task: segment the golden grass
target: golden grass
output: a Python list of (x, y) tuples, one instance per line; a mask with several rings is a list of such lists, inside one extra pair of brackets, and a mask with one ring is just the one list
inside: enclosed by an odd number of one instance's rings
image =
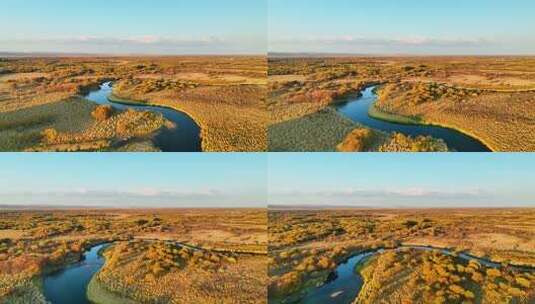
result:
[(410, 84), (403, 85), (390, 84), (380, 91), (380, 98), (376, 106), (381, 110), (406, 116), (419, 116), (425, 122), (442, 125), (461, 130), (466, 133), (471, 134), (482, 141), (493, 150), (502, 152), (523, 151), (535, 151), (535, 124), (530, 123), (535, 119), (535, 112), (530, 110), (535, 100), (535, 93), (480, 93), (474, 94), (467, 92), (460, 97), (455, 95), (449, 96), (437, 95), (434, 100), (425, 100), (418, 102), (413, 102), (416, 88)]
[(232, 152), (265, 151), (267, 147), (267, 136), (266, 131), (267, 115), (263, 105), (265, 90), (258, 86), (243, 85), (219, 87), (214, 86), (197, 88), (183, 91), (177, 93), (173, 91), (160, 91), (155, 93), (143, 94), (136, 93), (136, 88), (130, 88), (119, 85), (114, 90), (114, 94), (123, 99), (143, 100), (150, 104), (170, 107), (188, 114), (200, 125), (203, 151), (214, 152)]
[(70, 133), (61, 133), (54, 129), (47, 129), (43, 131), (43, 138), (42, 143), (35, 147), (27, 149), (27, 151), (92, 151), (99, 150), (111, 147), (112, 144), (137, 137), (149, 136), (165, 126), (165, 120), (161, 114), (157, 114), (150, 112), (141, 112), (129, 110), (113, 116), (105, 117), (99, 117), (92, 126), (82, 132)]

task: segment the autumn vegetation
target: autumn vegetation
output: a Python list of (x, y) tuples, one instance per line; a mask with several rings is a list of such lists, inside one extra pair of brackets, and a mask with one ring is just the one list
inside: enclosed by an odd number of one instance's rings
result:
[[(477, 138), (494, 151), (534, 151), (535, 145), (532, 105), (535, 97), (535, 60), (531, 57), (342, 57), (322, 58), (318, 57), (298, 58), (271, 57), (269, 61), (268, 80), (269, 94), (267, 103), (270, 119), (268, 130), (271, 150), (299, 150), (303, 146), (316, 148), (312, 151), (333, 151), (354, 130), (366, 127), (356, 124), (351, 128), (336, 115), (324, 116), (325, 111), (334, 104), (356, 96), (367, 86), (380, 84), (378, 92), (380, 98), (370, 112), (371, 116), (393, 122), (431, 124), (452, 128)], [(376, 143), (373, 151), (413, 151), (421, 146), (425, 149), (430, 145), (411, 144), (401, 150), (402, 146)], [(310, 129), (323, 130), (326, 134), (320, 137), (309, 136)], [(323, 144), (313, 141), (323, 141), (325, 137), (336, 138), (339, 142)], [(301, 143), (286, 138), (297, 138), (308, 143)], [(326, 126), (338, 125), (342, 122), (343, 126), (326, 128)], [(408, 141), (422, 141), (408, 137)]]
[[(106, 81), (114, 81), (114, 95), (111, 99), (126, 100), (169, 107), (189, 114), (201, 127), (202, 147), (204, 151), (263, 151), (267, 149), (267, 135), (266, 130), (267, 114), (265, 106), (267, 64), (265, 58), (250, 56), (213, 56), (209, 57), (94, 57), (66, 58), (11, 58), (0, 61), (0, 131), (0, 150), (15, 151), (34, 148), (40, 144), (42, 130), (53, 128), (60, 132), (84, 132), (98, 123), (120, 113), (104, 113), (93, 104), (84, 100), (83, 96)], [(103, 140), (111, 143), (106, 147), (111, 150), (117, 150), (117, 140), (124, 139), (119, 135), (111, 139), (104, 137), (91, 143), (78, 141), (79, 150), (102, 150)], [(144, 138), (154, 135), (155, 130), (148, 130)], [(64, 121), (68, 119), (72, 122), (68, 126)], [(49, 150), (57, 150), (56, 145)], [(40, 146), (38, 150), (48, 150)], [(76, 147), (68, 147), (69, 152)], [(123, 146), (129, 142), (123, 140)]]
[(387, 134), (367, 128), (357, 128), (350, 132), (341, 143), (337, 146), (337, 150), (341, 152), (368, 152), (372, 151), (389, 152), (444, 152), (448, 151), (448, 148), (444, 141), (428, 136), (421, 136), (413, 137), (407, 136), (401, 133), (394, 132), (391, 134)]
[(23, 210), (13, 209), (0, 212), (0, 303), (24, 303), (30, 299), (32, 303), (46, 303), (40, 287), (43, 275), (61, 269), (79, 261), (84, 251), (97, 244), (112, 242), (103, 253), (106, 260), (104, 267), (93, 279), (90, 285), (90, 298), (95, 297), (104, 302), (109, 294), (140, 303), (189, 303), (193, 302), (212, 303), (264, 303), (267, 296), (265, 288), (267, 279), (265, 257), (267, 250), (267, 222), (265, 211), (253, 209), (233, 209), (99, 210)]
[[(518, 270), (506, 266), (499, 268), (488, 267), (474, 259), (468, 260), (456, 257), (455, 253), (463, 252), (506, 265), (518, 265), (535, 266), (535, 210), (531, 209), (375, 209), (289, 210), (272, 208), (269, 212), (269, 303), (297, 302), (308, 290), (321, 286), (340, 263), (357, 254), (380, 249), (385, 249), (372, 255), (356, 271), (364, 278), (364, 284), (355, 303), (531, 303), (535, 297), (535, 272)], [(450, 249), (452, 256), (437, 250), (420, 250), (401, 246), (425, 246)]]
[(533, 286), (535, 279), (533, 272), (520, 272), (505, 268), (497, 269), (483, 265), (476, 260), (467, 261), (451, 256), (441, 254), (436, 251), (425, 251), (410, 249), (405, 249), (400, 251), (387, 251), (372, 258), (361, 271), (365, 284), (355, 303), (379, 303), (383, 302), (416, 303), (528, 303), (533, 300)]

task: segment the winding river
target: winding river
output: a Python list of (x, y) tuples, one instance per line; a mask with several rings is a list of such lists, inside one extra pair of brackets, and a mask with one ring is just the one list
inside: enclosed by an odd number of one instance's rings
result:
[(87, 287), (91, 279), (101, 268), (104, 264), (105, 258), (99, 255), (99, 251), (109, 245), (108, 243), (93, 247), (83, 255), (83, 259), (79, 262), (63, 269), (45, 276), (43, 282), (43, 288), (46, 299), (53, 304), (70, 304), (74, 303), (81, 304), (91, 304), (87, 298)]
[(358, 98), (349, 100), (345, 102), (335, 105), (336, 110), (340, 113), (354, 121), (371, 128), (387, 132), (398, 132), (407, 135), (416, 136), (420, 135), (443, 139), (450, 149), (461, 152), (490, 152), (491, 150), (478, 140), (455, 130), (438, 126), (424, 125), (416, 125), (395, 123), (374, 118), (369, 115), (369, 111), (377, 99), (377, 96), (374, 91), (377, 86), (370, 86), (363, 90), (361, 94)]
[(156, 146), (164, 152), (198, 152), (202, 150), (201, 146), (200, 129), (198, 125), (191, 117), (184, 113), (170, 108), (145, 105), (139, 105), (134, 102), (130, 103), (126, 101), (124, 103), (114, 102), (109, 99), (112, 92), (112, 82), (107, 82), (102, 84), (98, 90), (91, 91), (85, 98), (98, 104), (103, 105), (110, 105), (119, 110), (133, 109), (140, 111), (148, 111), (160, 113), (168, 120), (174, 123), (177, 126), (173, 128), (163, 128), (154, 136), (153, 141)]
[[(399, 250), (405, 248), (420, 250), (438, 251), (446, 255), (454, 256), (465, 261), (476, 260), (481, 264), (491, 268), (501, 268), (502, 264), (482, 258), (476, 257), (466, 253), (455, 253), (447, 249), (423, 246), (410, 246), (402, 246), (396, 249), (379, 249), (356, 254), (338, 265), (336, 269), (330, 274), (326, 282), (321, 286), (308, 290), (303, 297), (296, 301), (290, 301), (287, 303), (314, 304), (351, 304), (357, 297), (364, 283), (364, 280), (356, 268), (363, 265), (370, 257), (378, 253), (382, 253), (388, 250)], [(535, 271), (535, 268), (527, 266), (508, 265), (507, 267), (517, 270), (524, 271)]]
[[(85, 252), (80, 262), (70, 265), (63, 269), (48, 274), (43, 277), (43, 290), (46, 300), (53, 304), (91, 304), (87, 297), (87, 289), (92, 277), (105, 265), (105, 258), (99, 254), (100, 251), (116, 242), (114, 241), (94, 246)], [(204, 250), (200, 248), (174, 241), (169, 241), (154, 239), (138, 239), (145, 241), (161, 241), (170, 244), (191, 249), (195, 251)]]

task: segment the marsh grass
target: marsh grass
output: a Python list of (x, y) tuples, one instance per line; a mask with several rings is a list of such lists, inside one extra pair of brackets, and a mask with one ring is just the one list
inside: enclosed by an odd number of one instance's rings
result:
[(41, 139), (41, 132), (48, 128), (53, 128), (62, 132), (79, 132), (90, 126), (93, 121), (91, 114), (95, 107), (92, 103), (78, 98), (74, 98), (60, 102), (47, 104), (6, 113), (0, 114), (0, 151), (20, 151), (35, 145), (39, 143)]
[(325, 108), (324, 110), (299, 118), (272, 125), (268, 127), (269, 147), (269, 151), (275, 152), (322, 151), (336, 151), (336, 146), (344, 140), (345, 136), (358, 126), (349, 119), (345, 118), (340, 115), (333, 108)]

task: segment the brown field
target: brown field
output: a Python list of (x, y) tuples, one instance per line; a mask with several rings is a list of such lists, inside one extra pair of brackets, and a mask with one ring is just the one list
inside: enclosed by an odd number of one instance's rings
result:
[[(381, 83), (379, 98), (375, 108), (378, 112), (410, 118), (417, 117), (420, 122), (451, 127), (477, 138), (495, 151), (535, 151), (535, 112), (532, 107), (535, 102), (535, 57), (462, 57), (346, 57), (324, 58), (269, 58), (268, 84), (269, 88), (268, 107), (270, 114), (270, 141), (281, 141), (280, 137), (291, 135), (293, 130), (279, 130), (285, 127), (292, 128), (295, 124), (288, 123), (314, 115), (332, 104), (355, 94), (367, 85)], [(328, 135), (342, 138), (349, 133), (333, 134)], [(312, 140), (302, 134), (302, 129), (296, 136), (303, 136), (303, 140)]]
[(391, 250), (404, 245), (429, 246), (440, 248), (448, 248), (453, 252), (463, 252), (504, 264), (526, 265), (535, 266), (535, 209), (412, 209), (386, 210), (344, 209), (322, 210), (274, 210), (269, 210), (269, 302), (280, 303), (282, 299), (298, 295), (305, 290), (322, 284), (337, 264), (358, 253), (378, 248), (386, 248), (385, 252), (371, 256), (358, 271), (364, 279), (364, 285), (355, 303), (531, 303), (535, 298), (535, 272), (524, 272), (505, 268), (493, 269), (480, 265), (474, 260), (467, 265), (466, 261), (435, 251), (425, 251), (409, 249)]
[(159, 303), (166, 301), (177, 303), (264, 303), (267, 297), (266, 288), (267, 219), (265, 209), (181, 209), (99, 210), (5, 210), (0, 213), (0, 302), (16, 303), (19, 299), (43, 299), (40, 290), (41, 275), (66, 266), (79, 260), (83, 251), (98, 243), (113, 242), (103, 253), (106, 259), (104, 267), (93, 278), (90, 289), (99, 296), (108, 293), (141, 303)]
[[(51, 110), (49, 105), (69, 101), (79, 101), (85, 93), (105, 81), (115, 81), (114, 90), (115, 97), (157, 105), (167, 106), (188, 113), (201, 127), (203, 151), (265, 151), (267, 147), (266, 123), (268, 118), (265, 108), (267, 62), (264, 56), (200, 56), (196, 57), (97, 57), (75, 58), (36, 58), (0, 59), (0, 113), (4, 118), (0, 120), (0, 128), (14, 134), (0, 140), (18, 142), (25, 140), (29, 142), (21, 149), (39, 146), (41, 133), (46, 127), (57, 128), (57, 116), (71, 116), (73, 111), (89, 118), (93, 109), (79, 106), (63, 111), (63, 107)], [(126, 137), (120, 133), (110, 138), (100, 134), (99, 141)], [(18, 150), (20, 145), (2, 145), (0, 150)], [(79, 144), (88, 146), (87, 142), (66, 142), (65, 144)], [(73, 133), (81, 131), (65, 128), (64, 132)], [(85, 134), (80, 140), (95, 137)], [(25, 112), (40, 108), (31, 115)], [(81, 132), (93, 133), (84, 128)]]

